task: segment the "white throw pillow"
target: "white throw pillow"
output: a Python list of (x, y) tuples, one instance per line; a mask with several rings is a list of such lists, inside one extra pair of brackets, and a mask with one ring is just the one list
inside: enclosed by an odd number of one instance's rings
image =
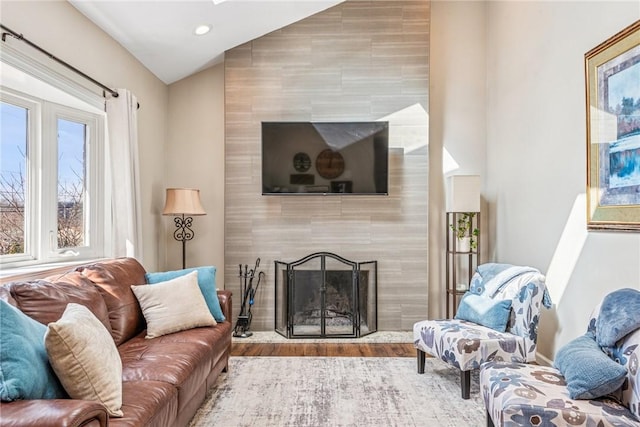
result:
[(50, 363), (64, 388), (69, 395), (75, 399), (99, 401), (106, 407), (110, 416), (122, 417), (122, 363), (117, 349), (112, 337), (105, 327), (86, 306), (69, 302), (62, 316), (58, 321), (49, 323), (44, 339)]
[(130, 286), (139, 302), (147, 324), (147, 339), (153, 338), (167, 334), (202, 326), (213, 326), (217, 324), (210, 312), (198, 285), (197, 270), (186, 275), (164, 282), (148, 285)]

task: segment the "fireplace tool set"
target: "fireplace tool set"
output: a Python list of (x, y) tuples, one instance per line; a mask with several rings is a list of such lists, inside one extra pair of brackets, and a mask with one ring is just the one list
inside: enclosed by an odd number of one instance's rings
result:
[[(252, 317), (251, 309), (254, 304), (254, 298), (261, 282), (265, 275), (263, 271), (257, 272), (260, 262), (260, 258), (257, 258), (253, 269), (249, 269), (248, 265), (244, 264), (244, 271), (242, 264), (239, 264), (240, 292), (241, 292), (241, 305), (240, 310), (233, 334), (234, 337), (246, 338), (251, 336), (250, 328)], [(257, 280), (254, 287), (254, 279), (257, 273)]]

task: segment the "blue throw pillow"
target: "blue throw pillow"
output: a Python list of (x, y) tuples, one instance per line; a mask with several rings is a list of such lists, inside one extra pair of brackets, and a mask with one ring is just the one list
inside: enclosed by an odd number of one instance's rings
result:
[(146, 273), (145, 278), (148, 284), (153, 284), (167, 281), (187, 274), (194, 271), (198, 271), (198, 284), (211, 314), (217, 322), (221, 322), (225, 321), (225, 316), (223, 315), (217, 294), (215, 277), (216, 271), (215, 267), (210, 266), (208, 267), (199, 267), (173, 271), (150, 273)]
[(601, 305), (599, 314), (596, 321), (596, 335), (597, 343), (603, 347), (613, 347), (622, 338), (640, 327), (640, 291), (629, 288), (623, 288), (612, 292), (605, 296)]
[(0, 299), (0, 401), (10, 401), (26, 399), (45, 399), (64, 398), (68, 397), (53, 370), (50, 364), (44, 341), (46, 326), (29, 317), (5, 301)]
[(497, 331), (504, 332), (509, 320), (512, 300), (497, 300), (482, 296), (469, 291), (465, 293), (460, 302), (455, 318), (468, 321), (488, 327)]
[(626, 368), (608, 357), (599, 346), (592, 334), (588, 333), (571, 341), (560, 348), (555, 357), (554, 365), (562, 374), (565, 378), (571, 399), (592, 399), (607, 395), (619, 389), (624, 382), (627, 374)]

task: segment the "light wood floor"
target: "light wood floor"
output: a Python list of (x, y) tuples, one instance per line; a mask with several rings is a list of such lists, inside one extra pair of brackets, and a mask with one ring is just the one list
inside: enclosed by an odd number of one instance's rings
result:
[(231, 356), (318, 356), (341, 357), (416, 357), (416, 350), (412, 343), (302, 343), (244, 343), (232, 342)]

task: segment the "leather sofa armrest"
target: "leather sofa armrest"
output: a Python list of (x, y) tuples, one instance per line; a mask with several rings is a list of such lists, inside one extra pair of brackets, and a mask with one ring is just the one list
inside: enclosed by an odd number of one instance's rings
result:
[(104, 406), (97, 402), (93, 401), (70, 399), (49, 399), (45, 400), (21, 400), (0, 403), (0, 424), (4, 427), (15, 426), (26, 427), (30, 426), (37, 427), (57, 427), (61, 426), (76, 427), (99, 427), (106, 427), (108, 423), (108, 414)]
[(221, 307), (223, 313), (225, 317), (229, 322), (233, 322), (232, 313), (232, 292), (228, 290), (217, 290), (218, 297)]

